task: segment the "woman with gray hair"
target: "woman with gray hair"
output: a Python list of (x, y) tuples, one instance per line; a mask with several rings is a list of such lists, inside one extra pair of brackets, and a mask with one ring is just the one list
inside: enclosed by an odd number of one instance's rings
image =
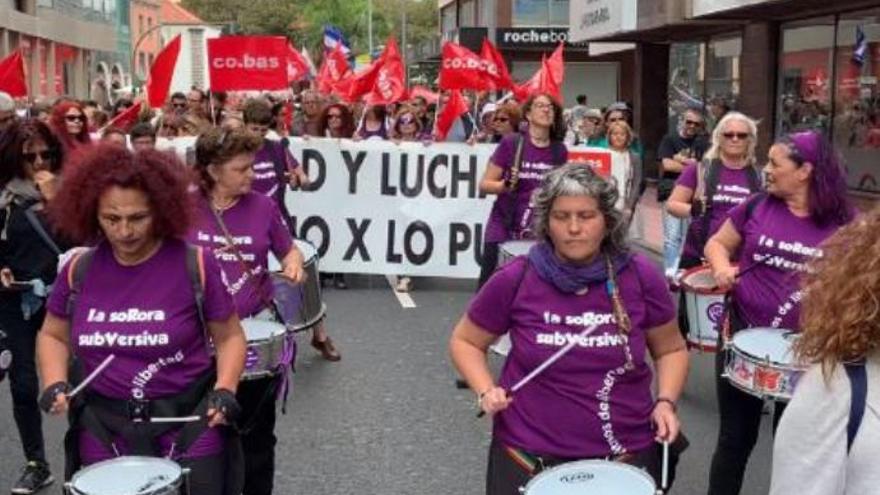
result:
[[(660, 480), (660, 459), (655, 441), (676, 441), (680, 428), (675, 406), (685, 382), (689, 358), (675, 319), (675, 309), (662, 274), (645, 256), (631, 252), (626, 240), (626, 225), (621, 212), (614, 207), (618, 197), (617, 187), (580, 164), (569, 164), (546, 174), (534, 196), (534, 231), (539, 241), (526, 256), (519, 257), (500, 268), (476, 295), (454, 330), (450, 343), (451, 360), (477, 396), (480, 410), (493, 416), (494, 424), (487, 476), (487, 495), (515, 493), (543, 468), (580, 459), (608, 459), (644, 467), (655, 479)], [(514, 343), (497, 383), (486, 364), (487, 347), (506, 332)], [(570, 342), (575, 346), (521, 389), (512, 392), (512, 386)], [(652, 394), (652, 368), (645, 358), (650, 353), (657, 374), (656, 399)]]
[(691, 218), (679, 267), (685, 269), (700, 265), (704, 248), (707, 241), (723, 224), (732, 208), (744, 202), (748, 197), (762, 189), (761, 173), (758, 167), (755, 152), (757, 141), (757, 124), (753, 119), (739, 112), (728, 112), (718, 123), (712, 133), (712, 142), (701, 162), (691, 161), (681, 173), (667, 203), (668, 212), (680, 218)]

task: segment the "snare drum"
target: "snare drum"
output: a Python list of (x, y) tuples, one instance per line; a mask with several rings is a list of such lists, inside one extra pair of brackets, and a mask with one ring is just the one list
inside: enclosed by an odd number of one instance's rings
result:
[(274, 375), (280, 366), (289, 362), (288, 356), (290, 347), (288, 340), (292, 338), (288, 333), (284, 325), (271, 321), (251, 318), (241, 320), (248, 346), (246, 355), (245, 368), (242, 374), (241, 380), (252, 380)]
[(502, 243), (499, 248), (499, 257), (497, 266), (500, 267), (504, 265), (513, 259), (518, 256), (527, 255), (530, 248), (537, 243), (533, 240), (513, 240)]
[(172, 461), (164, 458), (130, 456), (116, 458), (96, 463), (84, 468), (73, 475), (71, 481), (65, 484), (65, 491), (71, 495), (166, 495), (179, 494), (185, 483), (188, 472)]
[(716, 352), (719, 332), (722, 324), (725, 311), (724, 300), (725, 291), (718, 288), (710, 268), (701, 266), (689, 269), (681, 275), (681, 285), (684, 295), (689, 328), (687, 338), (689, 347), (711, 352)]
[(735, 333), (729, 345), (724, 377), (728, 379), (732, 385), (752, 395), (762, 398), (768, 398), (779, 401), (787, 401), (791, 399), (798, 380), (807, 367), (796, 362), (791, 347), (799, 335), (789, 330), (770, 328), (750, 328)]
[(542, 471), (519, 491), (525, 495), (655, 495), (656, 488), (653, 478), (641, 469), (622, 463), (600, 460), (586, 460), (567, 463)]
[[(326, 313), (326, 306), (322, 301), (320, 280), (318, 266), (318, 252), (308, 241), (298, 240), (293, 240), (303, 256), (303, 269), (306, 274), (306, 280), (302, 285), (295, 284), (288, 278), (277, 272), (271, 274), (276, 305), (289, 331), (297, 332), (312, 328), (323, 319)], [(270, 269), (279, 270), (280, 265), (270, 259)]]

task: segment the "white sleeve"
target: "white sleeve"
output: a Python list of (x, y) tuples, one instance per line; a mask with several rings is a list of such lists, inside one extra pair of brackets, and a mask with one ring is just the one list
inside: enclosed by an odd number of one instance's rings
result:
[(847, 466), (846, 435), (851, 395), (848, 378), (843, 368), (838, 366), (827, 384), (819, 366), (813, 366), (801, 377), (794, 396), (784, 412), (775, 437), (770, 495), (841, 495), (845, 493)]

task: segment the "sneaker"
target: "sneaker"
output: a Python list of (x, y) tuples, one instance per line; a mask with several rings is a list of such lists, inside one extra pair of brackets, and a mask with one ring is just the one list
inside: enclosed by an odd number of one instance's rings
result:
[(48, 465), (43, 462), (33, 461), (29, 461), (23, 469), (20, 477), (11, 490), (11, 494), (22, 494), (27, 495), (35, 493), (41, 489), (53, 483), (54, 479), (50, 473)]
[(410, 291), (412, 287), (412, 281), (410, 277), (405, 276), (398, 278), (397, 284), (395, 288), (397, 292), (401, 292), (405, 293)]

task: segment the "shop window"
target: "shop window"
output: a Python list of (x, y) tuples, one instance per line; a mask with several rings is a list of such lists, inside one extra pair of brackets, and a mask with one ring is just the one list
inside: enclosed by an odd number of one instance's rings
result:
[(690, 42), (688, 43), (674, 43), (670, 45), (669, 86), (668, 100), (669, 104), (669, 113), (668, 128), (670, 132), (678, 127), (680, 117), (686, 109), (696, 107), (701, 108), (705, 106), (703, 94), (703, 71), (704, 43)]
[(880, 189), (880, 168), (876, 159), (880, 153), (880, 90), (877, 85), (880, 78), (880, 9), (874, 9), (842, 15), (837, 25), (835, 65), (834, 116), (832, 128), (834, 146), (844, 158), (847, 165), (849, 186), (854, 189), (879, 193)]
[(559, 26), (569, 26), (569, 0), (550, 0), (549, 10), (549, 21), (550, 25)]
[(456, 20), (456, 6), (454, 3), (441, 9), (440, 15), (441, 27), (441, 33), (445, 36), (450, 32), (456, 29), (457, 25)]
[(737, 108), (740, 91), (740, 60), (742, 48), (742, 40), (740, 36), (713, 39), (706, 45), (705, 78), (705, 100), (708, 105), (708, 121), (710, 126), (721, 117), (725, 108)]
[(834, 28), (834, 17), (824, 17), (783, 25), (782, 31), (782, 48), (780, 56), (778, 90), (777, 121), (776, 130), (777, 134), (784, 134), (801, 130), (815, 129), (827, 134), (830, 130), (832, 110), (831, 105), (831, 92), (833, 68)]

